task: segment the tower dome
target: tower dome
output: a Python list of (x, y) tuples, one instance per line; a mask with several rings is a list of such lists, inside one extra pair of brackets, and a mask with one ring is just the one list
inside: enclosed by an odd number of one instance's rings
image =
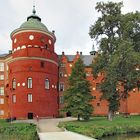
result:
[(11, 34), (11, 36), (16, 33), (23, 30), (37, 30), (49, 33), (50, 35), (54, 36), (54, 34), (48, 30), (48, 28), (41, 22), (41, 18), (37, 15), (36, 14), (35, 6), (34, 5), (33, 10), (31, 15), (27, 17), (27, 21), (26, 21), (23, 23), (21, 25), (18, 29), (14, 30)]

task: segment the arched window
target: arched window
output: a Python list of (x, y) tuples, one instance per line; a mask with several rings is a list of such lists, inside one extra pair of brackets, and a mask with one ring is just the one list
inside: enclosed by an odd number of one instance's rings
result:
[(49, 89), (50, 83), (49, 85), (49, 80), (47, 79), (45, 79), (45, 89)]
[(32, 94), (28, 94), (27, 101), (29, 102), (33, 102), (33, 99)]
[(28, 82), (27, 86), (28, 84), (28, 88), (32, 88), (32, 78), (30, 76), (27, 81)]
[(12, 82), (12, 88), (15, 89), (16, 89), (16, 79), (14, 78)]

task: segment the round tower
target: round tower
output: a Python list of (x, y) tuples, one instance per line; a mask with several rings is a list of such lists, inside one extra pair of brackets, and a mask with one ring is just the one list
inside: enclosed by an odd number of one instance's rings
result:
[(54, 50), (54, 46), (56, 39), (54, 32), (50, 32), (45, 25), (41, 22), (41, 18), (36, 15), (35, 6), (33, 12), (31, 16), (27, 17), (27, 21), (22, 24), (19, 28), (15, 30), (11, 33), (12, 45), (12, 58), (9, 64), (9, 93), (10, 113), (12, 117), (21, 118), (32, 118), (36, 116), (43, 117), (56, 117), (58, 114), (58, 93), (57, 89), (58, 81), (58, 57)]

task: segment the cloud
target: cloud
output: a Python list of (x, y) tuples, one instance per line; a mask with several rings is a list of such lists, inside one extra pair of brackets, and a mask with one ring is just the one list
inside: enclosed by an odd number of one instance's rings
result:
[[(89, 27), (94, 23), (97, 18), (98, 14), (94, 9), (97, 2), (101, 0), (38, 0), (40, 1), (36, 1), (36, 5), (37, 15), (38, 15), (42, 18), (42, 22), (47, 26), (50, 31), (55, 29), (57, 38), (56, 47), (56, 52), (60, 54), (63, 50), (64, 51), (69, 54), (71, 53), (74, 54), (78, 51), (83, 51), (83, 54), (87, 54), (91, 51), (92, 45), (91, 40), (88, 34), (89, 30)], [(9, 37), (11, 32), (22, 24), (31, 13), (32, 12), (33, 0), (6, 0), (1, 3), (0, 8), (0, 16), (4, 20), (0, 24), (1, 33), (0, 38), (1, 42), (0, 43), (3, 48), (1, 46), (0, 50), (5, 49), (3, 50), (8, 50), (11, 46), (11, 42)], [(131, 11), (140, 10), (140, 8), (137, 0), (123, 0), (124, 2), (124, 6), (123, 11), (126, 12)], [(112, 1), (117, 2), (122, 1), (120, 0), (114, 0)], [(109, 0), (104, 0), (102, 1), (106, 2)]]

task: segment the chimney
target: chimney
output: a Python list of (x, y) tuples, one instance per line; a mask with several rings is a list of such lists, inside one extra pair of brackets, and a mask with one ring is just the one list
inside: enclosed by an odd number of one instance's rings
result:
[(64, 51), (63, 50), (62, 55), (64, 55)]

